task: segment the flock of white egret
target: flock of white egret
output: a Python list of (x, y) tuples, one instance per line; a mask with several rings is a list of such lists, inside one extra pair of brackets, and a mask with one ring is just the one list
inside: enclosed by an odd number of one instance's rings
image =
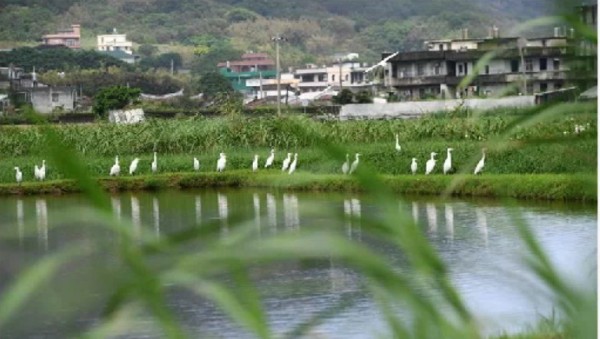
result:
[[(290, 175), (295, 172), (298, 162), (298, 153), (287, 153), (287, 157), (282, 161), (282, 171), (287, 171)], [(349, 154), (346, 154), (346, 159), (341, 168), (343, 174), (351, 174), (358, 168), (361, 153), (355, 153), (355, 159), (351, 164)], [(34, 178), (41, 181), (45, 180), (46, 174), (46, 163), (43, 159), (41, 168), (36, 164), (34, 168)], [(447, 155), (442, 168), (444, 174), (449, 174), (452, 169), (452, 154), (453, 148), (447, 148)], [(430, 157), (426, 162), (425, 167), (425, 174), (428, 175), (432, 173), (436, 164), (436, 152), (431, 152)], [(225, 153), (220, 153), (216, 167), (216, 172), (223, 172), (226, 166), (227, 158)], [(109, 176), (119, 176), (121, 171), (118, 156), (115, 156), (115, 162), (110, 169)], [(478, 175), (482, 172), (485, 161), (485, 149), (482, 149), (482, 157), (476, 166), (473, 173)], [(275, 155), (275, 149), (271, 149), (270, 154), (265, 161), (264, 168), (269, 168), (273, 166)], [(136, 172), (140, 158), (134, 158), (129, 167), (129, 174), (132, 175)], [(158, 165), (157, 152), (154, 152), (151, 167), (152, 174), (158, 172)], [(16, 182), (20, 184), (23, 180), (23, 174), (19, 167), (14, 167), (16, 173), (15, 176)], [(259, 168), (259, 155), (255, 154), (252, 163), (251, 168), (255, 173)], [(412, 158), (410, 169), (412, 174), (416, 174), (418, 169), (417, 158)], [(200, 162), (195, 156), (193, 159), (193, 169), (196, 171), (200, 170)], [(398, 153), (402, 150), (397, 133), (395, 148)]]

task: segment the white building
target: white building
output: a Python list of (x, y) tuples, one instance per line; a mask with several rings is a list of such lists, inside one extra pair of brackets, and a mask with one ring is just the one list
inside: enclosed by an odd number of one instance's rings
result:
[(133, 54), (132, 48), (133, 44), (131, 41), (127, 41), (126, 34), (118, 34), (117, 30), (115, 27), (112, 34), (98, 35), (97, 38), (97, 49), (100, 51), (122, 51), (128, 54)]

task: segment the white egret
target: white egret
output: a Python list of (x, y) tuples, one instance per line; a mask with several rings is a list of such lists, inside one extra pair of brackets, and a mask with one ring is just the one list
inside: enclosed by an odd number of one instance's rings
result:
[(355, 154), (355, 159), (351, 165), (349, 172), (349, 174), (351, 174), (356, 170), (359, 163), (359, 158), (360, 154), (358, 153)]
[(482, 150), (482, 157), (475, 167), (474, 174), (476, 175), (481, 173), (483, 169), (485, 161), (485, 153), (486, 149), (484, 147)]
[(443, 167), (443, 172), (444, 174), (448, 174), (452, 167), (452, 162), (451, 153), (453, 150), (453, 148), (448, 148), (447, 151), (447, 157), (444, 162)]
[(117, 155), (115, 158), (115, 164), (111, 167), (110, 172), (110, 176), (117, 176), (120, 174), (120, 170), (119, 159)]
[(222, 172), (225, 168), (226, 164), (226, 157), (225, 153), (220, 153), (220, 157), (217, 162), (217, 170), (218, 172)]
[(252, 165), (252, 169), (253, 171), (257, 171), (258, 167), (258, 160), (259, 156), (256, 154), (255, 153), (254, 158)]
[(286, 171), (287, 170), (291, 160), (292, 153), (287, 153), (287, 157), (288, 158), (284, 159), (282, 167), (282, 171)]
[(425, 174), (427, 175), (431, 173), (432, 172), (434, 168), (436, 163), (436, 159), (434, 159), (435, 155), (437, 155), (437, 153), (433, 152), (431, 152), (431, 157), (426, 163), (426, 170)]
[(418, 166), (417, 164), (417, 160), (416, 158), (412, 158), (411, 167), (410, 166), (411, 170), (411, 171), (413, 175), (416, 174)]
[(342, 166), (342, 170), (343, 174), (348, 174), (349, 169), (350, 165), (349, 160), (349, 154), (346, 154), (346, 160), (343, 164)]
[(40, 170), (36, 163), (34, 166), (34, 178), (37, 180), (39, 180), (40, 176)]
[(14, 168), (16, 172), (15, 179), (16, 177), (16, 182), (20, 185), (22, 181), (23, 177), (23, 175), (19, 168), (20, 167), (14, 167)]
[(193, 159), (193, 167), (195, 171), (198, 171), (200, 168), (200, 164), (199, 160), (195, 157)]
[(134, 174), (137, 169), (138, 164), (139, 160), (139, 158), (135, 158), (131, 163), (129, 169), (129, 174), (132, 175)]
[(399, 136), (400, 135), (396, 134), (395, 133), (396, 141), (395, 147), (396, 151), (400, 152), (401, 151), (401, 147), (399, 143)]
[(294, 159), (289, 167), (289, 173), (290, 175), (295, 171), (297, 164), (298, 153), (295, 153), (294, 155)]
[(265, 166), (263, 167), (267, 168), (270, 167), (273, 163), (275, 155), (275, 149), (271, 149), (271, 151), (270, 156), (266, 159)]
[(44, 159), (42, 162), (42, 167), (39, 168), (39, 180), (43, 181), (44, 179), (45, 181), (46, 171), (46, 164)]
[(153, 173), (156, 173), (157, 171), (157, 154), (158, 153), (154, 152), (154, 156), (153, 161), (151, 164), (151, 169)]

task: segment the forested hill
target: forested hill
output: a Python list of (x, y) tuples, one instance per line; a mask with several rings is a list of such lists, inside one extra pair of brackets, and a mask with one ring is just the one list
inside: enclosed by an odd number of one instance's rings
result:
[(459, 37), (460, 28), (469, 28), (470, 36), (484, 36), (489, 26), (495, 25), (505, 32), (518, 23), (553, 12), (554, 0), (376, 0), (198, 0), (1, 0), (0, 5), (0, 41), (37, 41), (42, 34), (52, 32), (59, 27), (67, 27), (71, 23), (80, 23), (85, 38), (90, 42), (95, 35), (109, 31), (114, 27), (128, 34), (128, 38), (139, 44), (185, 44), (203, 49), (218, 44), (237, 50), (271, 51), (270, 36), (277, 34), (284, 34), (290, 40), (284, 52), (288, 61), (305, 62), (318, 60), (337, 52), (357, 52), (369, 59), (377, 58), (382, 51), (415, 49), (422, 46), (422, 39)]

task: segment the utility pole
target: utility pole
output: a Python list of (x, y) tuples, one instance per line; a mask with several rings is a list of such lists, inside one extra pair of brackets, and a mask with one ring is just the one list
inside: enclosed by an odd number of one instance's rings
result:
[(276, 60), (277, 92), (277, 113), (279, 117), (281, 114), (281, 95), (280, 91), (281, 83), (280, 66), (279, 45), (280, 41), (286, 41), (286, 39), (280, 36), (276, 36), (271, 38), (271, 40), (275, 42), (276, 46)]

